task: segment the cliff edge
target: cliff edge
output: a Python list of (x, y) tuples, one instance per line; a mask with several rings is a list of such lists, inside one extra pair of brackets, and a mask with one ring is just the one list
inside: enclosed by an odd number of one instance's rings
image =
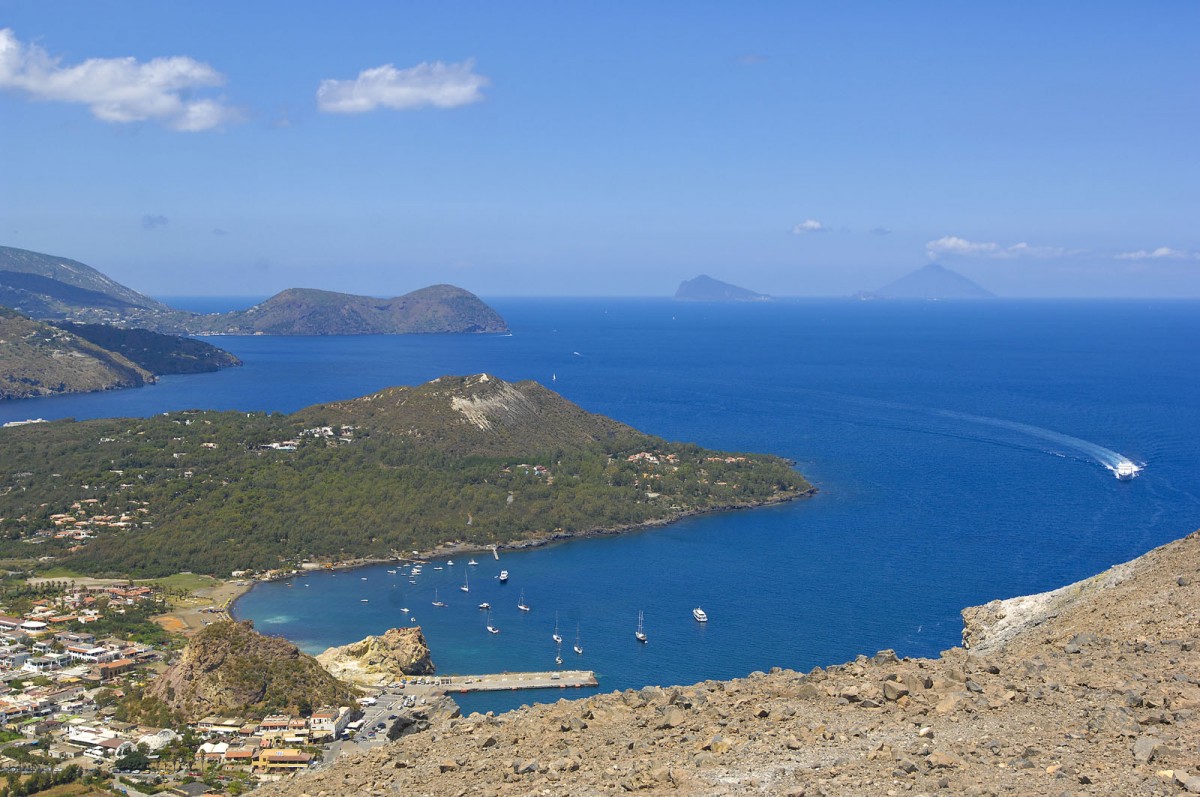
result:
[(737, 680), (668, 688), (651, 687), (531, 707), (496, 716), (472, 715), (334, 764), (327, 769), (263, 788), (263, 795), (390, 793), (509, 795), (525, 794), (838, 795), (886, 794), (1041, 795), (1170, 795), (1200, 792), (1200, 687), (1200, 532), (1097, 576), (1053, 593), (966, 610), (968, 648), (952, 648), (936, 659), (900, 659), (889, 651), (805, 674), (776, 669)]

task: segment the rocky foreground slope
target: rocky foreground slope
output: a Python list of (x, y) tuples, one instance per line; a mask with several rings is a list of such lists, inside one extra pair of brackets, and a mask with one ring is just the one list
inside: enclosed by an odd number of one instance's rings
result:
[(265, 795), (527, 795), (531, 794), (866, 795), (1166, 795), (1200, 792), (1200, 663), (1196, 637), (1200, 622), (1200, 531), (1096, 577), (1038, 598), (997, 602), (965, 611), (967, 648), (954, 648), (935, 660), (898, 659), (888, 651), (806, 674), (780, 670), (732, 681), (628, 691), (524, 709), (493, 717), (474, 714), (261, 791)]

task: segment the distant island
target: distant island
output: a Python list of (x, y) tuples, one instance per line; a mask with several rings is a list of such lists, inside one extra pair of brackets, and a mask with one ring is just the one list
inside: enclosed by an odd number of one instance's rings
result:
[(0, 247), (0, 304), (41, 321), (64, 321), (140, 328), (173, 335), (344, 335), (461, 333), (501, 333), (509, 331), (503, 318), (474, 294), (452, 285), (435, 285), (397, 297), (386, 299), (311, 289), (288, 289), (253, 307), (227, 313), (201, 314), (175, 309), (120, 284), (95, 269), (79, 261), (11, 247)]
[(0, 400), (15, 399), (136, 387), (155, 382), (160, 375), (204, 372), (242, 364), (236, 356), (201, 341), (150, 332), (92, 325), (72, 324), (51, 325), (31, 319), (8, 308), (0, 307)]
[(675, 300), (691, 301), (722, 302), (768, 301), (770, 296), (756, 292), (712, 278), (706, 275), (701, 275), (693, 279), (682, 282), (674, 295)]
[(939, 264), (931, 263), (898, 279), (875, 291), (856, 294), (860, 299), (917, 299), (930, 300), (985, 299), (995, 298), (994, 294), (971, 280)]
[(0, 430), (6, 466), (0, 474), (0, 556), (28, 555), (29, 546), (75, 571), (96, 574), (161, 576), (182, 571), (226, 575), (235, 570), (264, 570), (308, 562), (341, 562), (358, 558), (384, 558), (450, 544), (479, 549), (494, 546), (524, 547), (551, 539), (612, 532), (671, 521), (690, 514), (791, 500), (813, 489), (786, 461), (774, 456), (720, 452), (650, 436), (617, 421), (589, 413), (535, 382), (509, 383), (487, 375), (442, 378), (417, 387), (397, 387), (352, 400), (310, 407), (293, 414), (198, 411), (163, 413), (151, 417), (39, 423)]

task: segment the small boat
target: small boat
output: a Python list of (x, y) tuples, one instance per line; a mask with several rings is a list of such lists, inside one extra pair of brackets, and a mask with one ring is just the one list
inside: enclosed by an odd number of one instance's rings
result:
[(638, 641), (643, 643), (647, 642), (647, 636), (644, 630), (644, 615), (643, 611), (639, 610), (639, 616), (637, 628), (635, 632), (635, 637)]
[(464, 571), (464, 583), (458, 587), (462, 592), (467, 593), (469, 592), (469, 580), (466, 576), (466, 571)]
[(506, 583), (509, 578), (509, 572), (506, 570), (502, 570), (499, 575), (499, 581), (502, 583)]
[(1115, 475), (1118, 480), (1129, 480), (1135, 478), (1141, 470), (1136, 464), (1129, 460), (1122, 460), (1112, 469)]
[(468, 566), (477, 566), (478, 562), (474, 559), (470, 559), (468, 562)]
[(397, 570), (393, 569), (389, 569), (386, 572), (389, 574), (393, 574), (394, 576), (397, 572)]
[(707, 615), (702, 608), (698, 607), (692, 610), (692, 613), (695, 620), (701, 623), (706, 623), (708, 619)]
[(522, 611), (527, 612), (531, 611), (531, 608), (525, 603), (523, 590), (520, 595), (518, 605), (517, 603), (517, 608)]
[(558, 627), (558, 614), (556, 611), (555, 620), (555, 625), (552, 637), (555, 643), (561, 645), (563, 639), (559, 632)]
[(574, 652), (579, 655), (582, 655), (584, 651), (580, 641), (579, 628), (577, 624), (577, 630), (576, 639), (573, 648)]
[(435, 588), (435, 599), (432, 603), (433, 606), (438, 607), (445, 607), (446, 603), (439, 600), (437, 591)]
[(369, 599), (363, 598), (364, 599), (360, 599), (360, 602), (364, 603), (368, 603), (369, 601)]
[(446, 565), (449, 566), (453, 566), (454, 563), (453, 560), (447, 560)]
[(478, 607), (481, 610), (490, 610), (492, 605), (488, 602), (481, 602)]
[(367, 577), (360, 577), (360, 580), (365, 581), (367, 580)]
[(563, 662), (561, 656), (562, 655), (556, 655), (555, 661), (556, 665), (560, 665), (561, 666)]
[(433, 569), (436, 571), (440, 571), (444, 569), (444, 567), (440, 566), (435, 566)]
[(400, 610), (402, 614), (408, 614), (410, 610), (406, 607), (401, 607), (401, 609)]

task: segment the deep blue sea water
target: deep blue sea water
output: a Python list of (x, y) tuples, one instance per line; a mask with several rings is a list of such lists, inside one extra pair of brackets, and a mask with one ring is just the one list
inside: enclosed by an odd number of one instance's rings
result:
[[(776, 665), (806, 670), (890, 647), (905, 655), (930, 655), (958, 643), (962, 607), (1053, 588), (1086, 577), (1200, 527), (1200, 303), (1183, 301), (910, 303), (802, 300), (746, 305), (681, 304), (657, 299), (501, 300), (492, 302), (512, 325), (512, 336), (414, 336), (347, 338), (213, 338), (245, 361), (245, 367), (208, 375), (171, 377), (145, 389), (0, 404), (0, 420), (142, 414), (193, 407), (284, 411), (444, 375), (480, 372), (541, 381), (584, 407), (665, 437), (725, 449), (772, 452), (790, 458), (821, 490), (817, 497), (784, 506), (698, 517), (653, 531), (562, 544), (517, 554), (475, 556), (470, 595), (461, 594), (465, 557), (440, 571), (427, 567), (415, 586), (379, 566), (258, 586), (235, 606), (264, 632), (284, 634), (312, 653), (416, 620), (427, 634), (440, 672), (459, 673), (552, 668), (555, 612), (564, 638), (563, 664), (596, 670), (602, 690), (733, 677)], [(556, 692), (468, 696), (465, 709), (498, 709), (561, 696)], [(1102, 464), (1111, 451), (1146, 465), (1140, 478), (1120, 483)], [(499, 635), (486, 634), (477, 602), (491, 601)], [(633, 640), (638, 610), (645, 611), (648, 645)], [(586, 654), (579, 658), (569, 650), (578, 626)], [(697, 604), (712, 618), (705, 628), (690, 618)], [(502, 566), (513, 574), (505, 587), (493, 578)], [(522, 589), (533, 612), (516, 611)], [(435, 588), (447, 608), (431, 607)]]

